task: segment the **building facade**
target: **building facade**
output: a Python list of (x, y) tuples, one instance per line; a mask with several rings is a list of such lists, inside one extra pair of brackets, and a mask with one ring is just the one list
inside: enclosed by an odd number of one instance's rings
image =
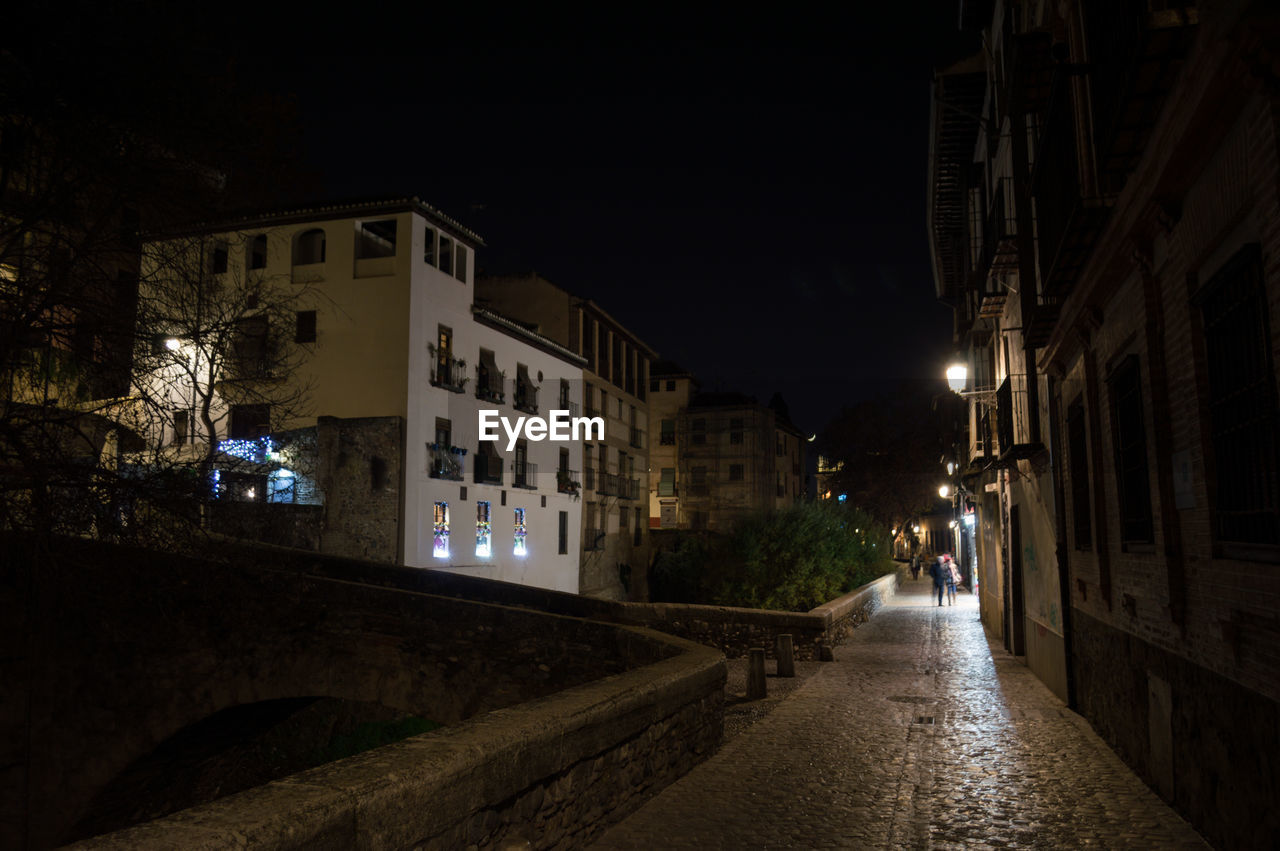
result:
[[(220, 454), (252, 452), (268, 478), (267, 494), (252, 488), (228, 497), (288, 501), (300, 491), (269, 484), (283, 474), (273, 459), (273, 436), (314, 426), (318, 418), (402, 422), (398, 453), (356, 452), (349, 440), (333, 443), (343, 462), (365, 465), (370, 499), (347, 500), (348, 511), (391, 501), (396, 506), (395, 561), (576, 593), (581, 507), (572, 471), (582, 468), (581, 442), (534, 439), (532, 434), (511, 438), (499, 427), (497, 441), (480, 440), (480, 414), (489, 411), (494, 418), (545, 417), (561, 403), (574, 407), (583, 360), (559, 344), (474, 303), (474, 260), (479, 238), (420, 200), (408, 199), (384, 203), (307, 209), (246, 219), (191, 236), (152, 241), (144, 253), (144, 302), (164, 286), (175, 251), (198, 253), (197, 290), (211, 303), (239, 305), (220, 319), (226, 339), (204, 340), (178, 322), (169, 339), (154, 344), (164, 363), (145, 359), (140, 381), (155, 381), (158, 375), (209, 376), (196, 364), (226, 355), (225, 371), (203, 387), (168, 379), (169, 406), (151, 438), (180, 452), (205, 452), (212, 435)], [(179, 313), (169, 297), (159, 306)], [(323, 501), (325, 481), (314, 488)], [(316, 466), (332, 469), (334, 458)]]
[(582, 594), (610, 599), (647, 599), (646, 581), (649, 558), (646, 512), (650, 443), (648, 388), (650, 366), (657, 353), (593, 301), (579, 298), (537, 275), (483, 276), (477, 283), (477, 301), (510, 316), (581, 357), (584, 365), (573, 390), (573, 399), (583, 399), (585, 415), (604, 419), (604, 438), (585, 441), (582, 447), (581, 481), (583, 489), (580, 584)]
[(978, 510), (974, 529), (984, 623), (1215, 844), (1258, 848), (1275, 844), (1280, 824), (1270, 803), (1280, 789), (1274, 754), (1280, 751), (1280, 657), (1274, 650), (1280, 595), (1280, 422), (1276, 365), (1280, 352), (1280, 87), (1274, 59), (1280, 20), (1273, 6), (1262, 2), (1126, 3), (962, 3), (964, 22), (984, 29), (989, 51), (940, 74), (935, 85), (929, 222), (938, 295), (955, 306), (957, 341), (968, 364), (970, 411), (962, 482)]
[(654, 418), (658, 425), (660, 452), (648, 475), (651, 495), (649, 525), (654, 528), (705, 531), (728, 531), (737, 520), (750, 514), (781, 509), (805, 499), (806, 442), (799, 430), (787, 418), (779, 400), (775, 406), (760, 405), (754, 398), (734, 393), (704, 393), (697, 390), (696, 379), (673, 363), (663, 362), (656, 367), (651, 382)]

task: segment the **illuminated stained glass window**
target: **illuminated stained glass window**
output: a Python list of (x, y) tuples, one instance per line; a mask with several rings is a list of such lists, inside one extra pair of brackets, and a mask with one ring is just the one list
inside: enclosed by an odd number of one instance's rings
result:
[(527, 544), (526, 539), (527, 535), (526, 516), (524, 508), (514, 508), (514, 544), (513, 553), (517, 556), (525, 556), (527, 553)]
[(490, 503), (486, 501), (477, 501), (476, 506), (476, 557), (489, 557), (491, 553)]
[(448, 506), (446, 502), (434, 502), (434, 548), (433, 555), (437, 558), (449, 558), (449, 525)]

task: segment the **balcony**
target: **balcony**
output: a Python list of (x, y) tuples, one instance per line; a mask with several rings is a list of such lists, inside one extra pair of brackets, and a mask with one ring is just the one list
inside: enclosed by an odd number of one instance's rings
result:
[(676, 436), (674, 431), (664, 431), (660, 433), (660, 445), (667, 446), (674, 446), (676, 443)]
[(1006, 176), (997, 179), (983, 229), (983, 238), (978, 268), (974, 271), (978, 274), (979, 315), (985, 317), (999, 317), (1002, 313), (1009, 293), (1002, 281), (1004, 274), (1016, 272), (1018, 264), (1018, 237), (1016, 201), (1012, 177)]
[(500, 457), (487, 455), (478, 451), (473, 457), (474, 479), (475, 483), (499, 485), (503, 484), (503, 463)]
[(581, 483), (578, 478), (577, 471), (561, 468), (556, 471), (557, 492), (575, 496), (579, 495), (581, 488)]
[(476, 386), (475, 394), (476, 398), (496, 404), (502, 404), (505, 400), (505, 394), (504, 389), (505, 377), (503, 373), (482, 363), (477, 367)]
[(459, 481), (463, 481), (463, 451), (460, 447), (445, 446), (441, 444), (430, 444), (428, 448), (428, 471), (431, 478)]
[(571, 419), (579, 416), (579, 407), (577, 403), (561, 398), (557, 403), (556, 410), (563, 410), (567, 411)]
[(1038, 431), (1038, 412), (1031, 411), (1031, 396), (1026, 375), (1009, 375), (1002, 383), (996, 392), (996, 428), (999, 445), (999, 461), (1002, 466), (1022, 458), (1027, 458), (1043, 450)]
[(513, 486), (517, 488), (522, 488), (531, 490), (536, 489), (537, 471), (537, 465), (526, 461), (527, 462), (517, 462), (514, 466)]
[(1069, 293), (1082, 267), (1087, 260), (1110, 212), (1111, 199), (1101, 196), (1096, 189), (1097, 180), (1083, 172), (1077, 146), (1074, 101), (1067, 79), (1061, 78), (1055, 87), (1043, 129), (1032, 181), (1032, 191), (1036, 206), (1038, 255), (1041, 286), (1046, 299), (1057, 299)]
[(614, 474), (602, 473), (598, 476), (597, 493), (603, 496), (620, 496), (620, 488), (621, 478)]
[(1119, 194), (1127, 177), (1140, 160), (1165, 99), (1172, 88), (1195, 35), (1198, 22), (1197, 3), (1174, 0), (1113, 0), (1088, 5), (1083, 23), (1089, 56), (1089, 88), (1092, 113), (1092, 134), (1100, 178), (1107, 194)]
[(538, 410), (537, 398), (538, 388), (530, 383), (517, 380), (515, 384), (513, 406), (516, 410), (530, 414), (537, 414)]
[(640, 498), (639, 478), (631, 478), (619, 477), (619, 497), (623, 499), (636, 500)]
[(635, 427), (630, 427), (630, 446), (639, 449), (643, 449), (643, 432)]
[(447, 355), (438, 355), (432, 362), (431, 384), (454, 392), (461, 393), (469, 379), (466, 375), (465, 369), (466, 365), (464, 360)]
[(605, 534), (600, 528), (586, 528), (583, 533), (583, 549), (589, 551), (593, 551), (603, 549), (603, 542)]

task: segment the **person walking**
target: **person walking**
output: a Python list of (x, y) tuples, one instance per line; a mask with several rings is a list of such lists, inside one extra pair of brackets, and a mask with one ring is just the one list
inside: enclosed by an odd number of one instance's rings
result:
[(956, 600), (957, 586), (960, 580), (959, 574), (956, 565), (950, 556), (944, 556), (947, 575), (947, 593), (948, 605), (954, 605)]
[(943, 595), (949, 575), (945, 562), (942, 556), (938, 556), (932, 563), (930, 569), (930, 574), (933, 580), (937, 592), (938, 602), (938, 606), (943, 606)]
[(920, 558), (920, 554), (913, 554), (910, 564), (910, 569), (913, 581), (918, 579), (921, 571)]

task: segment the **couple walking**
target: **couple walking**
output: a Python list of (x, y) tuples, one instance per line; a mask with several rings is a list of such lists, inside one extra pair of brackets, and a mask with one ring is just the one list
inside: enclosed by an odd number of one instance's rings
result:
[(939, 555), (932, 564), (930, 570), (938, 596), (938, 605), (942, 607), (944, 589), (946, 593), (948, 605), (955, 605), (956, 589), (960, 581), (959, 573), (950, 556), (946, 555)]

